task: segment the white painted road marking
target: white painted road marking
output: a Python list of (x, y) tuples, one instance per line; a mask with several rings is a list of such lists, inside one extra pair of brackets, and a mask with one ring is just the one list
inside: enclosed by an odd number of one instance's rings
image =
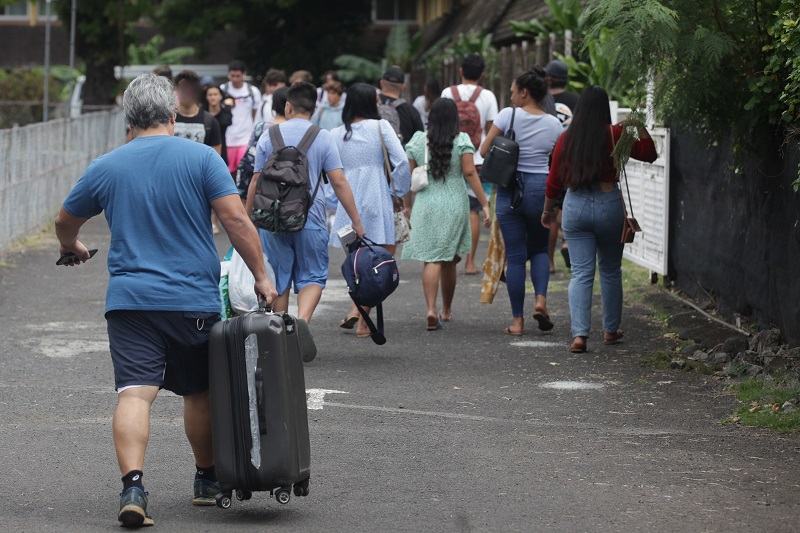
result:
[(326, 394), (348, 394), (348, 392), (335, 390), (321, 389), (306, 389), (307, 399), (307, 408), (310, 410), (322, 410)]
[(542, 348), (559, 347), (563, 346), (563, 344), (559, 343), (544, 341), (518, 341), (509, 343), (513, 346), (522, 347)]
[(584, 390), (601, 389), (605, 387), (606, 384), (590, 382), (568, 381), (556, 381), (545, 383), (540, 385), (541, 388), (568, 390)]

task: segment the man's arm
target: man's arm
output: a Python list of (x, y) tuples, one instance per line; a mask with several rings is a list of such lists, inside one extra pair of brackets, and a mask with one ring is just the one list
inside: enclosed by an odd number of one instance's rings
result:
[(339, 201), (345, 210), (351, 221), (353, 228), (359, 237), (365, 236), (365, 232), (361, 223), (360, 217), (356, 207), (352, 190), (341, 168), (331, 170), (327, 173), (329, 181)]
[(211, 205), (228, 235), (233, 246), (239, 253), (254, 276), (255, 280), (255, 291), (258, 297), (266, 299), (267, 305), (271, 306), (278, 295), (274, 287), (267, 276), (266, 269), (264, 264), (260, 238), (256, 229), (248, 217), (238, 195), (232, 194), (212, 200)]
[(56, 235), (60, 243), (60, 251), (61, 255), (70, 254), (74, 254), (80, 257), (80, 262), (86, 262), (90, 257), (88, 250), (77, 238), (81, 227), (89, 219), (76, 217), (71, 214), (62, 206), (56, 218), (55, 225)]

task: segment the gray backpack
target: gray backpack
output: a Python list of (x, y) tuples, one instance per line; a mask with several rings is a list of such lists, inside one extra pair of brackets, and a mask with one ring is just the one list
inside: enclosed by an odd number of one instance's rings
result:
[(268, 130), (273, 147), (273, 151), (265, 164), (256, 188), (251, 219), (257, 227), (275, 233), (301, 231), (307, 222), (308, 213), (323, 180), (327, 181), (322, 171), (312, 194), (309, 193), (310, 182), (307, 153), (321, 129), (317, 126), (311, 125), (297, 146), (286, 146), (281, 134), (279, 126), (275, 125)]
[(403, 140), (401, 130), (400, 118), (397, 109), (401, 105), (406, 101), (399, 98), (389, 103), (383, 103), (379, 105), (378, 110), (380, 117), (390, 123), (390, 124), (402, 142)]

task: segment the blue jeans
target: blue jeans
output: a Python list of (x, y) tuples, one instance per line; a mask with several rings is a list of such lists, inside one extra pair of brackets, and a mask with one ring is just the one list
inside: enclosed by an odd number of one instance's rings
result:
[(599, 267), (602, 302), (603, 330), (612, 334), (619, 329), (622, 311), (622, 278), (621, 265), (624, 245), (620, 242), (624, 218), (619, 189), (615, 187), (612, 192), (602, 192), (598, 189), (568, 190), (563, 204), (562, 227), (569, 249), (572, 268), (572, 276), (569, 286), (569, 301), (573, 337), (588, 336), (591, 324), (591, 310), (596, 260)]
[(524, 195), (522, 203), (517, 209), (510, 209), (514, 194), (512, 188), (498, 187), (496, 203), (496, 214), (505, 245), (507, 264), (506, 274), (507, 288), (514, 317), (524, 317), (525, 282), (527, 261), (531, 261), (531, 277), (536, 295), (546, 296), (550, 273), (549, 266), (548, 248), (550, 231), (541, 225), (541, 217), (544, 205), (547, 174), (538, 174), (518, 172), (518, 178), (524, 183)]

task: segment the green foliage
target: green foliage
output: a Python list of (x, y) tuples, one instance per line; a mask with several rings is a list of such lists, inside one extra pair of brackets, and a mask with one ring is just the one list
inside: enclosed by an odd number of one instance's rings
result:
[(545, 0), (550, 12), (546, 15), (529, 21), (512, 21), (510, 25), (517, 36), (548, 41), (551, 33), (556, 35), (559, 39), (564, 38), (566, 30), (572, 31), (572, 54), (568, 56), (558, 53), (554, 55), (569, 66), (570, 76), (567, 90), (579, 93), (588, 85), (598, 85), (606, 88), (611, 99), (619, 101), (622, 106), (631, 106), (636, 98), (633, 83), (629, 80), (618, 81), (612, 68), (610, 59), (605, 53), (602, 44), (608, 40), (610, 32), (602, 28), (594, 38), (586, 40), (585, 35), (595, 23), (595, 10), (585, 8), (581, 0)]
[(159, 35), (155, 35), (148, 42), (137, 44), (132, 43), (128, 46), (127, 53), (128, 64), (137, 65), (166, 64), (170, 65), (181, 64), (184, 58), (192, 56), (196, 53), (195, 48), (190, 46), (182, 46), (162, 51), (161, 50), (165, 40), (163, 36)]
[(584, 35), (587, 28), (592, 22), (592, 10), (585, 9), (581, 0), (544, 0), (549, 9), (549, 15), (527, 21), (513, 21), (509, 23), (516, 36), (538, 38), (546, 41), (552, 32), (562, 37), (565, 29), (572, 30), (574, 39), (581, 39)]
[(634, 109), (628, 116), (624, 123), (625, 127), (623, 128), (622, 133), (613, 150), (611, 155), (615, 167), (617, 179), (619, 180), (621, 171), (626, 165), (630, 158), (634, 144), (639, 138), (639, 132), (645, 130), (645, 116), (641, 111)]
[(381, 78), (384, 70), (380, 62), (370, 60), (366, 58), (349, 54), (344, 54), (337, 57), (333, 60), (334, 65), (338, 67), (337, 74), (340, 79), (346, 83), (350, 83), (361, 80), (371, 83)]
[[(110, 2), (103, 0), (80, 0), (77, 4), (76, 55), (85, 62), (87, 80), (83, 92), (84, 103), (95, 105), (113, 104), (118, 87), (118, 83), (114, 76), (114, 66), (126, 62), (128, 45), (137, 41), (133, 24), (152, 12), (152, 0), (142, 0), (122, 2)], [(54, 11), (65, 26), (69, 27), (71, 11), (71, 2), (67, 1), (53, 2)]]
[(765, 427), (781, 432), (795, 432), (800, 430), (800, 408), (785, 410), (781, 407), (786, 401), (800, 399), (800, 384), (792, 382), (778, 382), (768, 383), (761, 377), (755, 379), (746, 381), (736, 384), (731, 387), (738, 399), (743, 404), (727, 422), (746, 426)]
[[(39, 67), (32, 69), (26, 69), (22, 68), (9, 71), (0, 71), (0, 93), (5, 101), (14, 101), (41, 102), (44, 96), (44, 69)], [(52, 99), (56, 102), (63, 87), (68, 79), (66, 67), (52, 67), (49, 83), (49, 91)]]
[[(800, 38), (796, 32), (797, 2), (776, 0), (713, 0), (709, 3), (691, 0), (604, 0), (593, 11), (595, 18), (586, 38), (600, 41), (600, 52), (608, 59), (615, 85), (634, 81), (642, 91), (647, 73), (652, 71), (656, 83), (655, 104), (661, 119), (714, 137), (733, 133), (743, 146), (754, 148), (757, 142), (767, 142), (782, 130), (776, 126), (783, 120), (784, 125), (797, 125), (797, 113), (789, 110), (792, 102), (797, 105), (798, 92), (787, 96), (782, 93), (792, 88), (791, 73), (797, 73)], [(783, 22), (778, 22), (779, 7), (784, 11)], [(605, 39), (600, 38), (603, 31), (608, 32)]]
[(436, 43), (417, 59), (417, 62), (425, 65), (428, 77), (441, 79), (443, 75), (443, 65), (447, 62), (454, 62), (459, 63), (466, 56), (473, 53), (479, 54), (484, 58), (486, 65), (483, 78), (490, 84), (499, 76), (498, 70), (499, 56), (492, 43), (493, 39), (493, 34), (483, 34), (475, 29), (469, 32), (460, 34), (453, 40), (447, 37), (443, 38)]

